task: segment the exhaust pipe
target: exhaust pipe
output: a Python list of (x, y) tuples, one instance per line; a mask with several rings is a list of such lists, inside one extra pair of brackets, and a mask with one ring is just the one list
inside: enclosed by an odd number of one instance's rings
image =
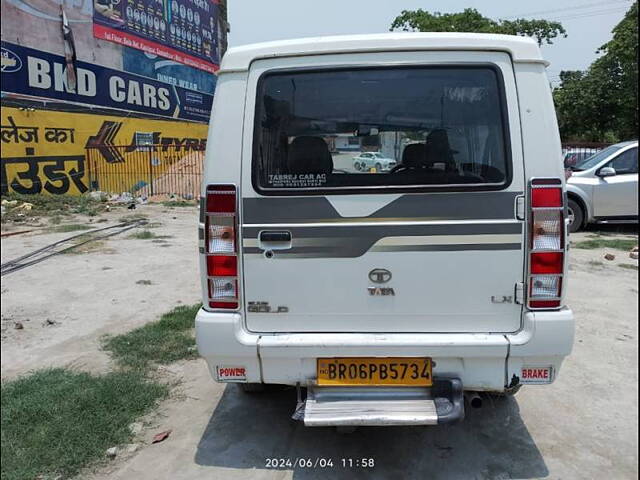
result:
[(476, 392), (466, 392), (465, 395), (469, 404), (472, 408), (478, 409), (482, 407), (483, 403), (483, 400), (481, 396)]

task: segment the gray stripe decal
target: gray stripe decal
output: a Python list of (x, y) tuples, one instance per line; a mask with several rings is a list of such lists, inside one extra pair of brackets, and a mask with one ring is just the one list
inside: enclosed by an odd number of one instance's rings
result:
[[(391, 233), (394, 237), (421, 236), (483, 235), (498, 234), (522, 234), (522, 224), (518, 222), (504, 224), (468, 224), (446, 225), (409, 225), (395, 226), (391, 229), (384, 226), (366, 226), (348, 227), (332, 226), (310, 227), (294, 227), (287, 229), (292, 232), (293, 248), (275, 251), (276, 255), (285, 257), (302, 254), (328, 258), (351, 258), (358, 257), (371, 250), (380, 251), (408, 251), (410, 250), (393, 250), (397, 247), (406, 248), (411, 247), (410, 251), (449, 251), (454, 249), (465, 250), (474, 250), (473, 246), (483, 245), (483, 249), (508, 249), (521, 248), (520, 244), (513, 243), (481, 244), (471, 244), (467, 243), (436, 245), (383, 245), (372, 248), (380, 239), (389, 237)], [(243, 239), (257, 239), (258, 232), (263, 229), (255, 227), (244, 227), (243, 232)], [(302, 242), (296, 241), (305, 238), (323, 239), (322, 244), (314, 245), (306, 245)], [(243, 248), (244, 254), (262, 253), (260, 248), (249, 246)]]
[(272, 197), (243, 198), (243, 223), (250, 224), (289, 223), (307, 223), (345, 221), (351, 222), (366, 219), (476, 220), (483, 219), (514, 219), (515, 198), (523, 192), (459, 192), (447, 193), (405, 194), (367, 217), (349, 218), (340, 216), (325, 196), (276, 198)]
[(201, 197), (199, 201), (199, 219), (200, 223), (204, 223), (205, 221), (205, 205), (206, 199), (205, 197)]
[[(423, 252), (428, 251), (432, 252), (443, 251), (486, 251), (509, 250), (520, 250), (522, 246), (518, 243), (507, 243), (503, 244), (471, 244), (449, 245), (415, 245), (393, 246), (385, 246), (375, 247), (370, 250), (373, 252)], [(360, 253), (348, 248), (324, 247), (299, 247), (288, 250), (282, 250), (274, 251), (274, 257), (291, 258), (356, 258), (367, 252)], [(259, 248), (251, 247), (249, 248), (244, 248), (244, 254), (255, 254), (262, 255), (263, 251)]]
[(373, 247), (370, 251), (381, 252), (415, 251), (476, 251), (499, 250), (518, 250), (522, 248), (521, 243), (504, 243), (502, 244), (471, 244), (449, 245), (417, 245), (395, 246), (381, 246)]
[[(342, 238), (351, 241), (357, 241), (363, 238), (376, 241), (382, 238), (391, 236), (416, 236), (494, 234), (513, 234), (522, 232), (522, 223), (518, 222), (511, 223), (491, 224), (446, 224), (424, 225), (396, 225), (392, 227), (380, 225), (343, 226), (335, 225), (317, 226), (319, 227), (293, 226), (286, 228), (292, 235), (292, 239), (321, 237)], [(263, 227), (243, 227), (243, 238), (257, 238), (259, 232), (268, 228), (268, 224)]]

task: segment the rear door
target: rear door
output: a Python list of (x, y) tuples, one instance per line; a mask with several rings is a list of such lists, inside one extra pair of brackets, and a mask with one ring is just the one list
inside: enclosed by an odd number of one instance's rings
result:
[[(516, 284), (522, 282), (524, 267), (524, 224), (516, 218), (516, 199), (524, 193), (524, 180), (518, 109), (512, 64), (508, 55), (494, 52), (403, 52), (400, 65), (398, 53), (323, 56), (257, 61), (251, 67), (245, 114), (242, 167), (241, 204), (244, 304), (248, 330), (260, 332), (510, 332), (520, 328), (521, 308), (514, 298)], [(360, 151), (381, 152), (398, 163), (392, 171), (357, 171), (353, 165), (354, 153), (334, 146), (357, 144)]]

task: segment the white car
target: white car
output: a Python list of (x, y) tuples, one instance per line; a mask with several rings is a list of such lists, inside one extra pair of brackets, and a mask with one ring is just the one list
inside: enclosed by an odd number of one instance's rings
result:
[[(459, 33), (391, 33), (279, 41), (228, 49), (221, 63), (213, 108), (203, 177), (199, 238), (203, 306), (196, 318), (197, 347), (216, 382), (237, 383), (250, 392), (268, 384), (294, 385), (300, 401), (290, 411), (307, 426), (430, 425), (461, 421), (467, 405), (481, 407), (483, 391), (511, 395), (523, 385), (548, 385), (558, 378), (563, 359), (571, 352), (574, 334), (574, 315), (565, 303), (567, 252), (564, 169), (558, 158), (561, 147), (545, 61), (535, 40), (515, 36)], [(372, 175), (336, 168), (327, 141), (356, 131), (376, 132), (378, 143), (402, 154), (395, 169)]]
[(364, 152), (353, 158), (353, 166), (355, 170), (362, 171), (368, 171), (372, 168), (376, 168), (376, 172), (382, 172), (391, 170), (396, 165), (396, 161), (393, 159), (385, 157), (381, 153), (375, 152)]
[(567, 181), (568, 209), (571, 232), (575, 232), (589, 223), (600, 222), (638, 222), (638, 140), (620, 143), (610, 146), (591, 156), (578, 162), (570, 168), (571, 174)]

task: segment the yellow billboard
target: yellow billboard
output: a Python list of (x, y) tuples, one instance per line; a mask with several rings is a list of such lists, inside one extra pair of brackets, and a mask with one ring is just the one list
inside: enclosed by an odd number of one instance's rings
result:
[[(147, 194), (153, 194), (154, 185), (164, 185), (175, 169), (176, 175), (184, 169), (185, 158), (201, 157), (206, 141), (207, 125), (187, 122), (143, 119), (115, 116), (2, 107), (0, 124), (2, 193), (13, 192), (24, 194), (82, 194), (91, 188), (112, 192), (142, 190)], [(200, 163), (191, 162), (194, 175), (199, 173)]]

